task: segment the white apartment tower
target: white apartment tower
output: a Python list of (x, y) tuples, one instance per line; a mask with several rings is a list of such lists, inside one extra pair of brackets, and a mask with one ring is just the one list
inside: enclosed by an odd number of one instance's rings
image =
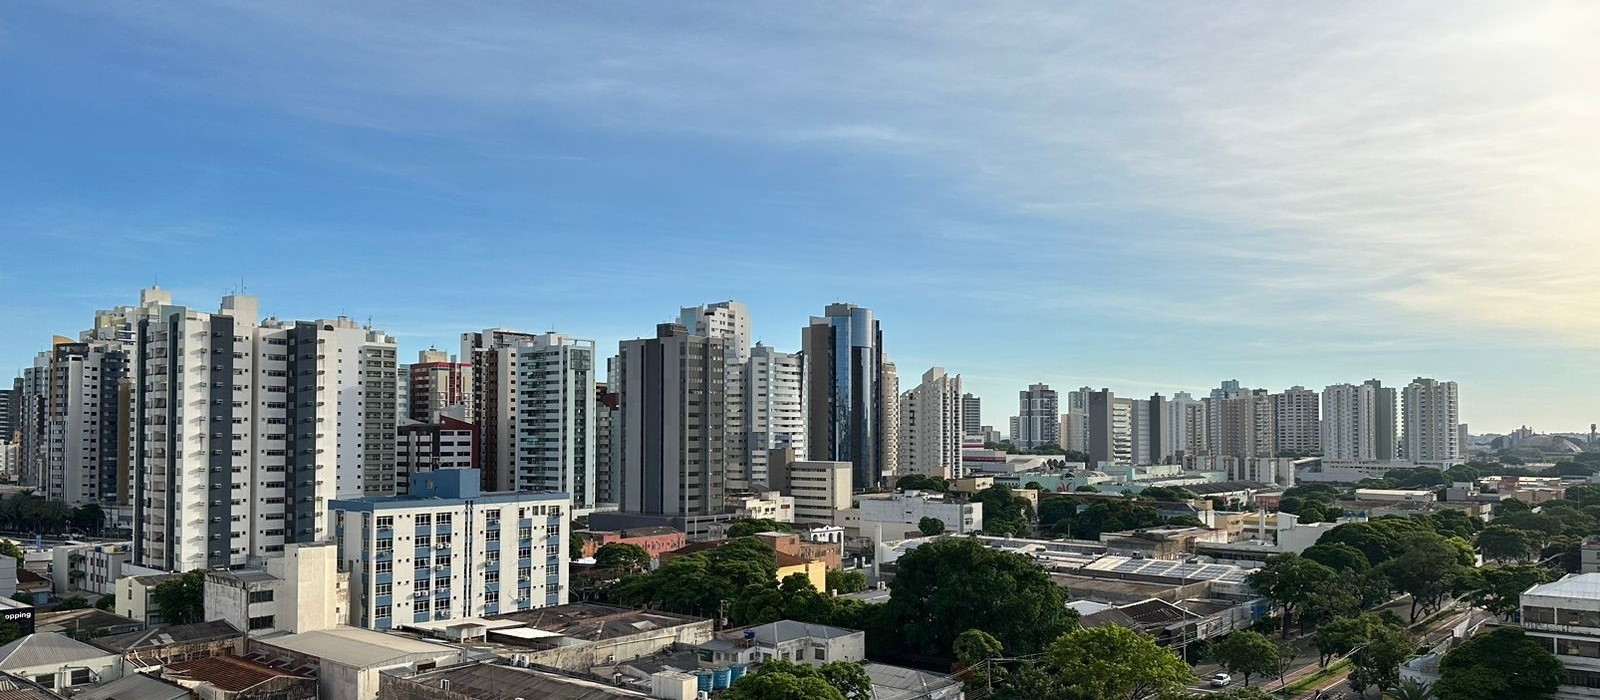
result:
[(948, 375), (942, 367), (933, 367), (923, 374), (921, 384), (901, 394), (899, 474), (915, 473), (949, 479), (962, 477), (963, 405), (960, 375)]
[(1059, 445), (1061, 441), (1060, 434), (1059, 394), (1047, 385), (1041, 383), (1031, 385), (1026, 389), (1019, 392), (1019, 407), (1017, 432), (1014, 438), (1019, 447), (1030, 449), (1046, 445)]
[(484, 493), (478, 488), (483, 478), (474, 470), (448, 469), (412, 475), (408, 497), (340, 500), (331, 503), (341, 568), (348, 572), (352, 623), (372, 629), (389, 629), (425, 622), (470, 618), (558, 605), (567, 603), (570, 506), (565, 494)]
[(1374, 430), (1377, 420), (1377, 389), (1369, 384), (1355, 385), (1347, 383), (1327, 386), (1322, 393), (1321, 432), (1324, 458), (1331, 461), (1352, 462), (1371, 462), (1381, 459), (1377, 451)]
[(1282, 451), (1292, 451), (1301, 455), (1322, 454), (1319, 398), (1317, 392), (1301, 386), (1294, 386), (1280, 393), (1271, 395), (1273, 421), (1275, 433), (1276, 449)]
[(346, 319), (291, 322), (269, 319), (258, 322), (258, 302), (253, 296), (229, 295), (215, 314), (172, 305), (170, 293), (147, 289), (141, 298), (132, 370), (138, 438), (133, 445), (135, 508), (135, 558), (141, 565), (176, 571), (241, 564), (249, 558), (282, 553), (285, 544), (320, 541), (331, 533), (325, 510), (334, 498), (393, 494), (396, 435), (396, 354), (394, 338)]
[(494, 491), (562, 492), (570, 495), (575, 512), (582, 514), (592, 511), (597, 503), (595, 449), (596, 343), (556, 333), (531, 334), (497, 329), (463, 335), (462, 356), (471, 358), (471, 380), (476, 389), (472, 404), (479, 420), (483, 488)]
[(1207, 421), (1204, 402), (1195, 399), (1188, 392), (1177, 392), (1167, 403), (1168, 418), (1166, 428), (1171, 449), (1182, 452), (1187, 456), (1196, 456), (1206, 454)]
[(798, 461), (804, 461), (806, 453), (806, 429), (803, 387), (803, 360), (798, 354), (783, 352), (758, 343), (751, 351), (742, 371), (744, 435), (742, 464), (747, 470), (737, 478), (730, 478), (731, 485), (748, 489), (757, 484), (769, 484), (769, 451), (776, 449), (792, 449)]
[(903, 420), (897, 366), (892, 362), (886, 359), (882, 362), (880, 376), (880, 402), (882, 414), (881, 434), (883, 447), (882, 452), (881, 473), (892, 480), (893, 476), (902, 472), (900, 463)]
[(1418, 377), (1403, 389), (1403, 435), (1404, 457), (1415, 464), (1447, 465), (1460, 460), (1458, 388), (1455, 382)]

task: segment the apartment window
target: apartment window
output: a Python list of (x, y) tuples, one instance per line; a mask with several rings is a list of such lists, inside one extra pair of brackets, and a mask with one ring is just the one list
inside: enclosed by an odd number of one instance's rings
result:
[(383, 552), (392, 551), (393, 547), (393, 538), (378, 538), (375, 547), (378, 552)]
[(92, 682), (90, 670), (85, 668), (72, 669), (70, 675), (70, 685), (75, 686), (87, 684)]
[(821, 661), (826, 661), (826, 649), (822, 647), (817, 647), (813, 649), (813, 654), (814, 660)]
[(56, 674), (46, 674), (42, 675), (34, 676), (33, 681), (37, 684), (45, 688), (55, 688)]
[(388, 596), (392, 594), (392, 583), (378, 583), (375, 588), (375, 596)]
[(393, 569), (393, 560), (383, 560), (375, 563), (375, 572), (380, 574), (385, 573), (391, 573)]
[(264, 616), (253, 617), (249, 619), (248, 624), (250, 630), (272, 629), (275, 625), (273, 614)]
[(269, 589), (265, 590), (251, 591), (248, 597), (250, 603), (257, 603), (270, 602), (274, 600), (274, 591)]
[(393, 524), (393, 516), (380, 516), (376, 518), (376, 528), (392, 528)]
[(375, 608), (374, 615), (377, 618), (387, 618), (391, 617), (391, 606), (387, 605), (382, 605)]
[(415, 602), (414, 611), (418, 613), (426, 613), (431, 611), (431, 600), (425, 598)]
[(500, 570), (490, 570), (485, 573), (485, 583), (498, 583), (500, 579)]
[(531, 547), (520, 547), (518, 550), (518, 558), (521, 559), (531, 558), (532, 551)]
[(414, 520), (416, 527), (430, 527), (432, 523), (432, 518), (431, 514), (420, 514), (415, 516)]
[(517, 575), (518, 575), (519, 581), (526, 581), (531, 579), (532, 573), (531, 567), (519, 567)]
[(437, 519), (437, 524), (442, 525), (448, 525), (452, 524), (452, 513), (439, 513)]
[(429, 535), (417, 535), (415, 538), (415, 544), (418, 549), (429, 547), (432, 545), (432, 537)]
[(518, 538), (524, 540), (531, 539), (532, 535), (532, 527), (520, 527), (518, 531)]
[(448, 534), (442, 534), (437, 536), (437, 547), (443, 549), (448, 549), (452, 544), (452, 536)]

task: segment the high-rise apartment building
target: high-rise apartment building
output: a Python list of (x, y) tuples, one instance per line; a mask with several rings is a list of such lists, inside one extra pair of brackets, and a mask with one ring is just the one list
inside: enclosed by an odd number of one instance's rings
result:
[(45, 498), (75, 506), (91, 503), (107, 505), (119, 502), (119, 492), (126, 494), (127, 471), (125, 458), (133, 419), (126, 413), (131, 384), (127, 381), (132, 343), (96, 338), (86, 332), (84, 342), (57, 342), (48, 353), (41, 354), (48, 376), (45, 406), (46, 453), (41, 486)]
[[(736, 440), (747, 441), (752, 428), (747, 421), (749, 387), (745, 380), (747, 365), (751, 360), (753, 349), (750, 317), (747, 306), (740, 302), (730, 300), (711, 304), (680, 308), (678, 323), (686, 328), (690, 334), (722, 339), (725, 357), (724, 384), (728, 397), (725, 403), (725, 421), (728, 435)], [(753, 460), (749, 450), (742, 446), (737, 446), (728, 456), (729, 472), (727, 477), (730, 488), (747, 491), (752, 483), (749, 478), (754, 470)]]
[(824, 316), (812, 318), (803, 334), (807, 395), (807, 451), (812, 460), (851, 462), (854, 468), (854, 488), (865, 489), (880, 485), (896, 460), (887, 449), (892, 438), (889, 413), (898, 395), (885, 391), (885, 363), (881, 330), (871, 310), (847, 303), (827, 305)]
[(723, 508), (730, 454), (737, 451), (739, 440), (728, 434), (725, 413), (728, 396), (725, 385), (727, 339), (692, 334), (681, 324), (661, 324), (655, 338), (622, 341), (614, 380), (622, 411), (613, 421), (613, 450), (620, 444), (622, 472), (620, 504), (622, 511), (658, 515), (710, 515)]
[(1264, 390), (1238, 389), (1234, 391), (1223, 391), (1223, 398), (1207, 398), (1206, 411), (1214, 437), (1208, 439), (1213, 455), (1234, 457), (1241, 460), (1276, 456), (1275, 433), (1271, 395)]
[(1413, 463), (1443, 465), (1458, 461), (1462, 456), (1459, 433), (1458, 389), (1455, 382), (1418, 377), (1405, 387), (1403, 394), (1403, 441), (1405, 458)]
[[(1321, 443), (1324, 458), (1331, 461), (1370, 462), (1385, 459), (1377, 449), (1377, 434), (1379, 426), (1378, 407), (1378, 388), (1369, 383), (1357, 385), (1347, 383), (1327, 386), (1321, 394)], [(1389, 431), (1393, 432), (1392, 422)]]
[(1320, 404), (1317, 392), (1301, 386), (1294, 386), (1280, 393), (1271, 395), (1272, 409), (1276, 447), (1277, 451), (1290, 451), (1302, 456), (1322, 454), (1321, 437)]
[(470, 381), (476, 388), (471, 404), (481, 431), (480, 450), (486, 489), (497, 491), (547, 491), (569, 493), (576, 513), (590, 512), (596, 505), (594, 397), (596, 378), (595, 341), (577, 339), (558, 333), (531, 334), (497, 329), (463, 335), (462, 354), (471, 358)]
[(982, 435), (981, 398), (966, 392), (962, 397), (962, 432), (964, 437), (977, 437)]
[(1090, 457), (1090, 469), (1106, 463), (1115, 463), (1115, 412), (1116, 397), (1108, 388), (1097, 391), (1086, 391), (1088, 453)]
[(473, 367), (470, 362), (461, 362), (443, 351), (431, 348), (419, 352), (417, 362), (407, 366), (406, 375), (407, 408), (406, 417), (414, 421), (434, 422), (447, 413), (460, 420), (472, 422), (476, 419), (472, 413)]
[(963, 409), (961, 375), (950, 375), (941, 367), (933, 367), (923, 374), (921, 384), (901, 394), (899, 474), (920, 474), (948, 479), (962, 477)]
[(17, 377), (10, 386), (0, 387), (0, 442), (6, 442), (11, 440), (19, 428), (19, 422), (21, 410), (21, 378)]
[(565, 604), (567, 600), (570, 507), (564, 493), (481, 493), (482, 477), (473, 470), (448, 469), (412, 475), (407, 497), (337, 500), (330, 503), (342, 571), (348, 571), (352, 623), (372, 629), (388, 629), (425, 622), (470, 618)]
[(1170, 419), (1167, 399), (1159, 394), (1153, 394), (1150, 398), (1133, 401), (1131, 459), (1131, 463), (1137, 465), (1164, 464), (1172, 456), (1171, 437), (1168, 425)]
[(1075, 451), (1087, 453), (1089, 446), (1089, 426), (1087, 413), (1084, 409), (1074, 408), (1060, 416), (1060, 431), (1062, 438), (1062, 446), (1064, 450)]
[(617, 357), (608, 358), (607, 383), (597, 383), (593, 409), (595, 417), (595, 428), (596, 502), (599, 509), (615, 509), (621, 501), (621, 463), (620, 437), (617, 433), (620, 410), (620, 396), (611, 389), (616, 385), (611, 378), (616, 376), (615, 366)]
[(1060, 445), (1060, 414), (1058, 393), (1046, 384), (1032, 384), (1025, 390), (1019, 391), (1018, 433), (1015, 438), (1016, 444), (1024, 449), (1031, 449), (1047, 445)]
[(806, 438), (803, 387), (803, 360), (798, 354), (782, 352), (759, 343), (753, 347), (741, 373), (742, 396), (738, 399), (742, 409), (744, 431), (738, 465), (743, 471), (729, 481), (736, 488), (749, 489), (755, 485), (768, 483), (768, 459), (770, 450), (792, 448), (800, 460), (805, 460)]
[(1213, 455), (1230, 454), (1222, 451), (1222, 419), (1221, 402), (1227, 399), (1232, 399), (1246, 396), (1250, 393), (1248, 389), (1243, 388), (1238, 380), (1224, 380), (1217, 389), (1212, 390), (1206, 400), (1206, 414), (1207, 422), (1206, 441), (1210, 448)]
[(479, 429), (476, 425), (447, 416), (440, 416), (437, 422), (428, 423), (406, 420), (398, 426), (396, 458), (396, 480), (409, 486), (411, 474), (448, 469), (477, 469), (479, 445)]
[(176, 571), (244, 563), (249, 558), (281, 553), (285, 544), (320, 541), (332, 533), (326, 506), (335, 498), (394, 494), (396, 435), (396, 352), (394, 338), (345, 318), (294, 322), (259, 318), (257, 299), (241, 295), (226, 296), (216, 314), (172, 305), (170, 293), (148, 289), (141, 297), (132, 369), (138, 437), (133, 446), (135, 489), (135, 558), (141, 565)]
[(1181, 452), (1187, 457), (1203, 455), (1207, 453), (1206, 439), (1207, 425), (1204, 402), (1194, 399), (1188, 392), (1177, 392), (1167, 403), (1168, 417), (1167, 421), (1168, 443), (1173, 452)]

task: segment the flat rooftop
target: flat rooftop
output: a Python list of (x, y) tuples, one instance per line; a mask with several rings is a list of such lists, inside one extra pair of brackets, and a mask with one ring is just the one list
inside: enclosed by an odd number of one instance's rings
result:
[(459, 654), (458, 650), (452, 647), (399, 635), (348, 626), (339, 626), (332, 629), (260, 638), (257, 642), (355, 667), (370, 667), (413, 654), (436, 654), (440, 655)]
[(497, 664), (478, 663), (452, 666), (410, 676), (406, 680), (433, 688), (439, 688), (442, 681), (448, 681), (450, 691), (474, 698), (536, 698), (542, 700), (632, 700), (651, 697), (649, 695), (602, 683), (528, 669)]

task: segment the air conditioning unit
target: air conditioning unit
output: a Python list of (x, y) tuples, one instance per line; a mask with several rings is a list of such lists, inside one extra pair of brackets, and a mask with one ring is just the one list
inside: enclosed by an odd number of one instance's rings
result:
[(437, 564), (432, 567), (434, 571), (442, 571), (447, 567), (443, 564)]

